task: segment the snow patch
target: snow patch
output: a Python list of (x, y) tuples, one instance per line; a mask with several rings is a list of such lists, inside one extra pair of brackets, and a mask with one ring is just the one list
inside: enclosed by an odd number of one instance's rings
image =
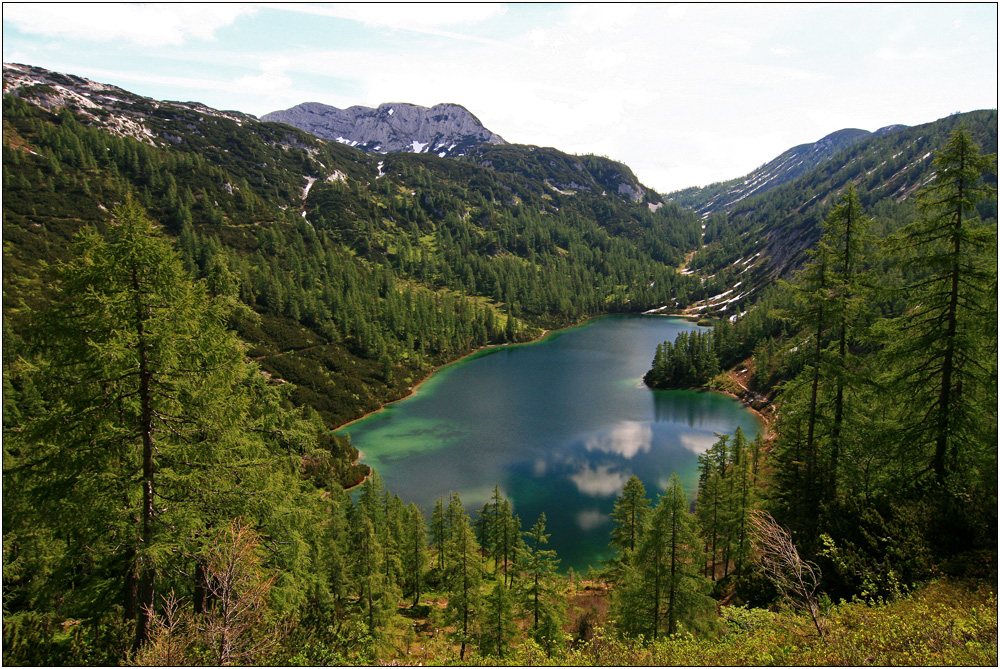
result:
[(416, 140), (412, 141), (412, 152), (417, 153), (422, 153), (428, 145), (428, 143), (422, 143)]
[[(313, 185), (317, 180), (315, 177), (306, 177), (307, 181), (306, 185), (303, 189), (302, 198), (304, 201), (307, 197), (310, 190)], [(302, 213), (303, 217), (305, 216), (305, 212)]]

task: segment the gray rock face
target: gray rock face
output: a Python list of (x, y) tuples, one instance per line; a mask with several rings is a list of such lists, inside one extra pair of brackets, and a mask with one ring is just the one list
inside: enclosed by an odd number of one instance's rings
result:
[(434, 153), (442, 157), (458, 156), (483, 143), (505, 144), (501, 137), (485, 128), (476, 117), (463, 107), (456, 104), (439, 104), (429, 108), (406, 103), (385, 103), (374, 109), (361, 106), (354, 106), (344, 109), (311, 102), (301, 104), (289, 109), (266, 114), (261, 117), (262, 121), (286, 123), (324, 139), (337, 141), (369, 151), (382, 153), (399, 152)]

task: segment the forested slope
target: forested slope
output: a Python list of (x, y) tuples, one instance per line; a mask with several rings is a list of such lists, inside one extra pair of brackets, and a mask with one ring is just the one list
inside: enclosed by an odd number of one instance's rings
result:
[[(800, 194), (792, 183), (777, 190), (743, 221), (757, 220), (763, 231), (801, 240), (820, 235), (804, 254), (804, 265), (761, 295), (740, 317), (721, 319), (711, 333), (664, 343), (656, 349), (646, 383), (659, 388), (712, 386), (755, 400), (766, 398), (776, 417), (765, 500), (775, 518), (794, 533), (797, 550), (822, 567), (824, 590), (834, 597), (863, 593), (892, 595), (941, 571), (963, 572), (975, 564), (978, 575), (995, 577), (997, 522), (997, 262), (996, 153), (981, 150), (996, 147), (996, 112), (977, 112), (951, 121), (892, 136), (918, 145), (919, 161), (884, 165), (888, 182), (875, 181), (878, 166), (859, 143), (840, 169), (826, 168), (802, 180)], [(807, 202), (821, 185), (829, 203), (800, 207), (798, 216), (777, 217), (791, 201)], [(923, 142), (947, 126), (952, 128), (941, 147), (927, 153)], [(841, 191), (824, 190), (839, 182)], [(813, 217), (823, 217), (817, 229)]]
[[(220, 288), (251, 309), (233, 315), (231, 324), (251, 346), (249, 352), (271, 376), (293, 383), (292, 401), (315, 408), (331, 428), (401, 396), (434, 367), (483, 345), (528, 340), (542, 331), (601, 313), (641, 310), (672, 301), (686, 302), (705, 292), (697, 280), (678, 276), (671, 266), (698, 243), (695, 217), (670, 205), (653, 209), (618, 192), (559, 193), (544, 182), (545, 172), (509, 166), (503, 171), (428, 155), (400, 154), (378, 156), (318, 139), (293, 128), (187, 104), (155, 102), (115, 90), (110, 109), (77, 102), (96, 85), (47, 72), (51, 84), (18, 87), (4, 99), (4, 248), (5, 322), (12, 336), (4, 353), (17, 355), (18, 303), (43, 303), (49, 280), (43, 263), (63, 259), (68, 242), (83, 225), (106, 226), (112, 205), (130, 191), (178, 243), (186, 270), (198, 278), (216, 277)], [(340, 456), (341, 481), (349, 484), (351, 452), (345, 445)], [(504, 147), (508, 155), (533, 156), (534, 147)], [(546, 150), (565, 164), (587, 161)]]
[[(758, 298), (759, 292), (779, 278), (787, 278), (807, 260), (807, 251), (820, 239), (822, 219), (845, 187), (853, 186), (864, 209), (876, 218), (874, 234), (884, 237), (916, 217), (915, 194), (934, 179), (933, 155), (944, 147), (955, 128), (964, 124), (981, 152), (995, 152), (997, 144), (997, 111), (981, 110), (947, 117), (930, 123), (901, 129), (885, 136), (873, 136), (857, 142), (798, 178), (760, 195), (749, 197), (731, 206), (726, 212), (713, 214), (704, 221), (704, 245), (687, 264), (690, 270), (723, 286), (719, 293), (731, 289), (732, 293), (707, 301), (704, 311), (731, 315), (741, 313)], [(984, 219), (995, 218), (996, 208), (984, 203), (978, 212)], [(996, 184), (996, 177), (987, 175), (987, 183)]]
[[(996, 663), (996, 112), (977, 112), (853, 146), (845, 156), (746, 205), (731, 221), (712, 220), (690, 275), (675, 266), (701, 242), (697, 217), (652, 197), (623, 165), (534, 147), (490, 147), (459, 162), (426, 155), (370, 155), (282, 126), (189, 103), (161, 103), (51, 72), (33, 85), (22, 67), (4, 102), (4, 421), (4, 664), (341, 664), (474, 662), (503, 664)], [(376, 471), (350, 496), (342, 488), (365, 477), (348, 443), (331, 437), (330, 428), (402, 394), (433, 367), (484, 344), (517, 341), (594, 314), (685, 304), (717, 293), (748, 266), (756, 269), (752, 308), (703, 335), (664, 343), (653, 358), (652, 383), (734, 388), (715, 372), (732, 368), (775, 408), (772, 441), (726, 433), (699, 457), (698, 490), (685, 492), (676, 476), (651, 496), (633, 476), (616, 499), (608, 530), (614, 557), (587, 575), (560, 574), (542, 516), (522, 520), (498, 489), (476, 514), (455, 493), (439, 500), (429, 518), (385, 489)]]

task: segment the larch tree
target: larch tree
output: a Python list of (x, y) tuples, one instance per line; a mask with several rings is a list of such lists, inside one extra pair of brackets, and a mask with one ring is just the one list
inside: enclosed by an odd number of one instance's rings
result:
[(979, 219), (977, 205), (996, 198), (996, 189), (984, 181), (984, 175), (996, 172), (996, 154), (982, 155), (967, 131), (960, 126), (934, 160), (936, 177), (917, 197), (922, 217), (900, 230), (889, 247), (916, 279), (904, 288), (912, 307), (893, 323), (889, 354), (897, 370), (895, 386), (900, 397), (909, 398), (910, 418), (900, 437), (907, 457), (922, 464), (922, 473), (930, 472), (938, 483), (946, 486), (949, 476), (967, 473), (991, 453), (995, 472), (995, 418), (991, 435), (984, 431), (982, 417), (996, 412), (996, 348), (997, 232), (995, 223), (989, 226)]
[(449, 559), (446, 563), (446, 589), (448, 593), (448, 604), (446, 610), (446, 618), (454, 627), (453, 637), (460, 643), (460, 659), (464, 661), (467, 644), (473, 641), (478, 627), (482, 601), (481, 588), (485, 569), (468, 515), (465, 511), (457, 494), (453, 493), (449, 507), (452, 518), (450, 545), (448, 549)]
[(543, 548), (550, 535), (546, 533), (546, 517), (543, 512), (527, 535), (524, 567), (527, 582), (523, 589), (524, 597), (524, 608), (530, 615), (531, 623), (530, 634), (550, 655), (561, 633), (561, 626), (564, 616), (559, 606), (556, 582), (559, 560), (556, 556), (556, 551)]
[(63, 539), (70, 581), (63, 583), (63, 591), (87, 592), (94, 611), (105, 611), (117, 602), (126, 618), (134, 621), (133, 648), (140, 648), (149, 637), (157, 590), (185, 572), (215, 528), (240, 515), (260, 521), (273, 508), (267, 495), (283, 495), (284, 477), (269, 449), (269, 438), (283, 431), (284, 409), (255, 366), (244, 358), (244, 346), (225, 326), (229, 310), (185, 274), (177, 251), (136, 201), (129, 197), (115, 208), (105, 234), (86, 227), (74, 241), (74, 258), (57, 268), (51, 308), (34, 318), (39, 363), (37, 377), (51, 392), (49, 411), (19, 434), (31, 478), (5, 477), (5, 484), (21, 485), (40, 526), (60, 521), (55, 533)]
[(868, 231), (871, 221), (864, 213), (860, 200), (853, 186), (849, 186), (824, 221), (824, 232), (819, 243), (830, 263), (829, 279), (831, 286), (827, 301), (829, 312), (837, 340), (837, 354), (831, 373), (835, 384), (834, 411), (830, 431), (830, 451), (827, 466), (827, 490), (836, 497), (841, 456), (843, 450), (846, 392), (856, 385), (857, 374), (853, 368), (849, 347), (864, 307), (860, 282), (867, 250), (873, 245), (873, 237)]
[(423, 514), (415, 504), (411, 502), (406, 511), (406, 537), (402, 558), (407, 590), (413, 597), (412, 605), (416, 606), (419, 602), (423, 581), (423, 574), (428, 564), (426, 523)]
[(615, 524), (610, 543), (618, 552), (618, 559), (619, 565), (628, 564), (640, 541), (648, 517), (650, 503), (647, 497), (645, 488), (641, 481), (636, 475), (632, 475), (626, 482), (620, 495), (616, 498), (611, 516)]
[(696, 617), (704, 613), (712, 599), (703, 593), (707, 580), (698, 574), (697, 555), (698, 538), (695, 528), (695, 521), (687, 509), (687, 501), (681, 484), (675, 473), (652, 513), (647, 528), (643, 534), (632, 563), (628, 566), (623, 584), (615, 593), (612, 606), (618, 628), (625, 636), (642, 636), (656, 641), (661, 633), (674, 634), (678, 632), (681, 624), (694, 624)]

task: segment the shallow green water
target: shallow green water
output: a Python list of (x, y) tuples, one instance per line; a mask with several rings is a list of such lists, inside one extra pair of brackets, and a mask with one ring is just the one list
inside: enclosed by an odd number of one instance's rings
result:
[(481, 509), (498, 483), (528, 531), (542, 511), (546, 514), (551, 547), (558, 551), (563, 571), (571, 566), (578, 572), (612, 555), (608, 548), (613, 500), (631, 473), (640, 476), (651, 498), (664, 489), (672, 473), (677, 472), (691, 497), (697, 481), (697, 456), (715, 441), (714, 433), (731, 433), (738, 425), (752, 439), (761, 427), (758, 418), (732, 398), (716, 393), (693, 391), (652, 391), (641, 383), (658, 343), (697, 327), (681, 319), (650, 316), (610, 316), (552, 335), (540, 343), (491, 349), (439, 370), (421, 386), (416, 394), (345, 428), (367, 463), (377, 469), (390, 491), (418, 504), (428, 515), (436, 499), (456, 490), (472, 516)]

